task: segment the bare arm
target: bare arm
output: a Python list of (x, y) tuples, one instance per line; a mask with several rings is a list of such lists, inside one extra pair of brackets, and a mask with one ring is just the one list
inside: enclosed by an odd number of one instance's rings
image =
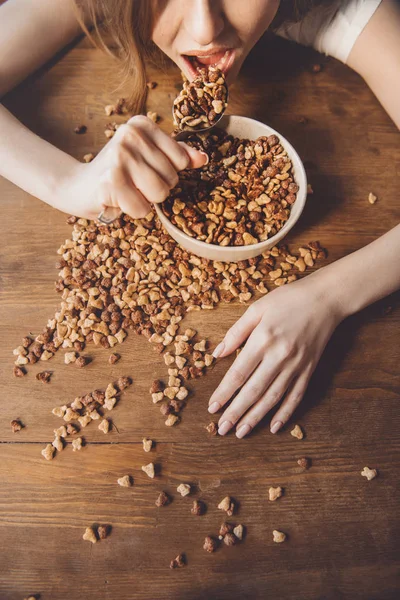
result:
[(374, 93), (396, 125), (400, 130), (400, 2), (393, 0), (383, 0), (371, 19), (357, 40), (348, 58), (348, 65), (361, 75)]
[[(234, 427), (239, 438), (248, 435), (261, 419), (286, 395), (271, 421), (271, 432), (275, 433), (287, 422), (302, 399), (321, 354), (334, 329), (341, 320), (400, 288), (400, 263), (392, 258), (400, 256), (400, 224), (396, 227), (369, 245), (297, 282), (280, 288), (252, 305), (241, 318), (227, 333), (224, 339), (214, 352), (217, 357), (229, 355), (248, 339), (243, 349), (209, 401), (209, 412), (214, 413), (223, 408), (235, 392), (242, 388), (219, 419), (219, 433), (224, 435)], [(364, 78), (396, 125), (400, 128), (400, 3), (393, 0), (383, 0), (354, 46), (347, 63)]]

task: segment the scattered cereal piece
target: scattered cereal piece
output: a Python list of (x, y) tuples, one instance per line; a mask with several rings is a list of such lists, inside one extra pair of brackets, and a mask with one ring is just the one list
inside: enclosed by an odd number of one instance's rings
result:
[(240, 524), (235, 527), (234, 526), (233, 532), (236, 537), (240, 540), (242, 540), (244, 535), (244, 526), (241, 524)]
[(98, 428), (100, 430), (105, 434), (107, 434), (109, 431), (110, 427), (110, 423), (107, 419), (103, 419), (99, 425)]
[(70, 435), (74, 435), (76, 432), (77, 434), (78, 428), (76, 427), (72, 423), (68, 423), (66, 427), (67, 434)]
[(67, 430), (65, 426), (63, 425), (56, 429), (54, 429), (54, 433), (56, 437), (61, 437), (63, 438), (67, 437)]
[(47, 444), (46, 446), (41, 452), (45, 459), (49, 461), (52, 460), (55, 452), (55, 448), (51, 445), (53, 444)]
[(212, 435), (217, 435), (218, 431), (218, 427), (216, 423), (214, 422), (210, 422), (209, 425), (208, 425), (205, 427), (209, 434), (210, 433)]
[(157, 86), (158, 85), (157, 82), (151, 81), (149, 82), (147, 82), (146, 85), (148, 89), (155, 89)]
[(19, 431), (24, 427), (20, 420), (12, 420), (10, 424), (11, 426), (12, 432), (14, 433)]
[(73, 451), (78, 451), (82, 448), (83, 444), (83, 441), (81, 437), (77, 438), (72, 441), (72, 447)]
[(269, 500), (271, 501), (275, 501), (283, 495), (283, 489), (280, 487), (275, 487), (277, 488), (271, 487), (269, 489)]
[(97, 528), (97, 534), (100, 540), (102, 540), (108, 537), (109, 534), (111, 529), (110, 525), (99, 525)]
[(152, 111), (148, 111), (147, 113), (147, 117), (155, 123), (157, 123), (159, 122), (161, 118), (159, 114), (156, 112)]
[(149, 478), (154, 478), (155, 476), (155, 467), (153, 463), (150, 463), (146, 465), (141, 467), (142, 471), (143, 471), (147, 474)]
[(292, 431), (290, 432), (292, 436), (300, 440), (304, 438), (304, 434), (303, 431), (300, 426), (296, 424)]
[(163, 391), (165, 387), (162, 381), (158, 380), (154, 380), (150, 388), (150, 394), (155, 394)]
[(151, 449), (153, 445), (153, 441), (152, 440), (147, 438), (143, 438), (142, 444), (143, 442), (143, 448), (145, 452), (150, 452)]
[(311, 465), (311, 459), (306, 457), (302, 457), (297, 460), (297, 464), (301, 467), (305, 469), (309, 469)]
[(64, 417), (67, 407), (68, 406), (64, 405), (62, 406), (53, 408), (51, 413), (58, 417)]
[(108, 410), (112, 410), (114, 407), (117, 401), (117, 400), (114, 396), (113, 398), (109, 398), (105, 399), (103, 406), (104, 408)]
[(165, 422), (165, 425), (169, 427), (171, 427), (179, 423), (180, 420), (178, 416), (173, 414), (169, 414)]
[(83, 160), (85, 163), (89, 163), (94, 159), (95, 155), (92, 153), (88, 153), (83, 156)]
[(86, 415), (83, 416), (78, 418), (78, 420), (80, 424), (83, 428), (87, 426), (91, 421), (92, 420), (90, 416), (86, 414)]
[(371, 192), (370, 192), (368, 196), (368, 200), (371, 205), (375, 204), (377, 200), (377, 196)]
[(64, 363), (67, 365), (77, 361), (77, 353), (73, 351), (69, 352), (66, 352), (64, 356)]
[(123, 487), (131, 487), (132, 483), (131, 478), (129, 475), (125, 475), (125, 476), (118, 478), (117, 481), (118, 484)]
[(43, 383), (49, 383), (52, 375), (52, 372), (48, 371), (44, 371), (36, 374), (36, 379), (42, 382)]
[(155, 503), (157, 507), (161, 507), (166, 505), (170, 503), (170, 498), (166, 492), (162, 491), (159, 495), (155, 502)]
[(118, 391), (111, 382), (107, 387), (105, 391), (105, 397), (106, 399), (114, 397), (118, 392)]
[(26, 371), (23, 367), (15, 365), (13, 369), (13, 373), (14, 377), (19, 378), (25, 376), (27, 372)]
[(377, 470), (375, 469), (370, 469), (370, 468), (366, 466), (361, 473), (362, 476), (366, 477), (368, 481), (369, 481), (375, 478), (378, 474)]
[(206, 505), (200, 500), (194, 500), (192, 505), (191, 512), (193, 515), (200, 516), (204, 514), (206, 510)]
[(184, 497), (190, 494), (191, 490), (191, 486), (188, 484), (182, 483), (177, 487), (177, 491), (182, 495), (180, 496)]
[(224, 539), (223, 538), (226, 534), (227, 533), (232, 532), (234, 527), (233, 524), (227, 522), (223, 522), (220, 527), (219, 534), (220, 539)]
[(226, 512), (228, 516), (232, 516), (234, 512), (235, 508), (235, 504), (233, 500), (228, 496), (227, 495), (219, 504), (217, 508)]
[(273, 530), (273, 542), (277, 543), (281, 543), (285, 541), (286, 537), (286, 534), (277, 530)]
[(217, 549), (218, 543), (216, 539), (210, 536), (206, 536), (205, 541), (204, 539), (203, 549), (210, 553), (212, 553)]
[(312, 66), (312, 72), (314, 73), (318, 73), (322, 71), (322, 65), (317, 63)]
[(75, 363), (78, 368), (83, 368), (88, 364), (92, 361), (91, 360), (89, 357), (85, 356), (81, 356), (76, 359)]
[(87, 129), (87, 126), (83, 124), (80, 125), (74, 128), (74, 132), (77, 134), (82, 134), (86, 133)]
[(83, 535), (83, 539), (86, 541), (89, 541), (94, 544), (97, 542), (97, 538), (94, 531), (92, 527), (87, 527)]
[(62, 439), (58, 436), (57, 435), (52, 443), (52, 446), (59, 452), (63, 450), (64, 446)]
[(184, 567), (186, 564), (186, 558), (184, 554), (179, 554), (176, 558), (171, 561), (170, 566), (171, 569)]
[(117, 353), (113, 353), (109, 356), (108, 362), (112, 365), (116, 364), (120, 359), (122, 357)]
[(72, 409), (71, 408), (67, 408), (63, 417), (63, 419), (67, 422), (69, 422), (73, 420), (77, 420), (80, 416), (80, 414)]
[(314, 191), (311, 185), (312, 184), (307, 184), (307, 195), (311, 195), (314, 194)]
[(228, 533), (224, 536), (223, 540), (226, 546), (232, 546), (236, 544), (237, 543), (237, 539), (235, 535), (232, 533)]

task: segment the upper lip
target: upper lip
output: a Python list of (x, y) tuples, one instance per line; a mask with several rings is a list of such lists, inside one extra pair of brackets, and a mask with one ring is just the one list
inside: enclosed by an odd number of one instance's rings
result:
[(222, 52), (226, 52), (230, 49), (228, 48), (213, 48), (211, 49), (206, 51), (198, 50), (190, 50), (181, 54), (188, 56), (203, 57), (213, 56), (212, 55), (221, 53)]

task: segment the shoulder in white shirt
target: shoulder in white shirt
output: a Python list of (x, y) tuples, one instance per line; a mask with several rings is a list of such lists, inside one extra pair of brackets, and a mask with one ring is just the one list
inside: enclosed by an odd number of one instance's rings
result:
[(327, 6), (317, 7), (309, 12), (301, 22), (284, 24), (275, 32), (280, 36), (307, 46), (311, 46), (320, 52), (334, 57), (346, 63), (349, 55), (357, 39), (380, 4), (382, 0), (354, 0), (344, 1), (338, 0)]

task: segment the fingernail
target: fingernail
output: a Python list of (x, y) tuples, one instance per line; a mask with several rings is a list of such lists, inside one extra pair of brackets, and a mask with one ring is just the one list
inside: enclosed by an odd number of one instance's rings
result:
[(231, 429), (233, 424), (229, 421), (224, 421), (221, 425), (218, 430), (219, 435), (225, 435)]
[(217, 402), (213, 402), (208, 408), (208, 412), (212, 414), (216, 413), (219, 410), (220, 406)]
[(278, 432), (278, 430), (282, 427), (283, 423), (280, 421), (276, 421), (271, 427), (270, 431), (274, 434)]
[(240, 439), (247, 435), (251, 430), (251, 429), (250, 425), (246, 424), (241, 425), (239, 428), (236, 432), (236, 437)]
[(215, 349), (212, 354), (215, 359), (219, 358), (223, 352), (225, 348), (225, 346), (224, 342), (221, 342)]
[(206, 157), (206, 161), (203, 166), (205, 166), (209, 164), (209, 155), (206, 153), (202, 151), (200, 151), (201, 155), (205, 156)]

